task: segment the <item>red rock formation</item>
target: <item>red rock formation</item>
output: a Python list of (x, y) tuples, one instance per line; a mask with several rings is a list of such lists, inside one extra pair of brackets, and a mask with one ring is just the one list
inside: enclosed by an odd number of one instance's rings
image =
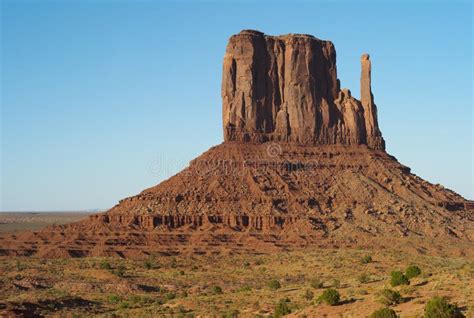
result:
[[(68, 257), (97, 256), (146, 257), (151, 254), (202, 253), (221, 251), (269, 252), (302, 247), (341, 246), (413, 249), (422, 252), (474, 255), (474, 203), (439, 185), (434, 185), (420, 178), (384, 151), (384, 143), (377, 124), (377, 114), (370, 86), (371, 67), (368, 55), (362, 55), (361, 102), (352, 97), (349, 90), (339, 88), (336, 73), (334, 45), (307, 35), (293, 35), (270, 37), (255, 31), (244, 31), (230, 39), (225, 58), (222, 89), (225, 142), (212, 148), (191, 162), (187, 168), (167, 180), (132, 197), (124, 199), (105, 213), (92, 216), (87, 220), (66, 225), (49, 227), (37, 232), (0, 234), (0, 255), (34, 255), (38, 257)], [(262, 143), (269, 140), (278, 140), (282, 142)]]
[(378, 128), (376, 108), (370, 91), (370, 61), (364, 59), (362, 65), (361, 89), (364, 94), (363, 106), (346, 91), (341, 93), (337, 77), (335, 48), (332, 42), (320, 40), (312, 36), (295, 34), (280, 36), (267, 36), (260, 32), (245, 30), (230, 38), (224, 59), (222, 88), (224, 140), (263, 142), (271, 140), (286, 141), (309, 145), (328, 144), (365, 144), (374, 149), (384, 149), (384, 141)]

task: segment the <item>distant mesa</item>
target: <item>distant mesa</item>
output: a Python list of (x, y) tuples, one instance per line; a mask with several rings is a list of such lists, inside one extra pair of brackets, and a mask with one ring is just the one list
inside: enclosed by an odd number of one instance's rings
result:
[(107, 256), (139, 258), (157, 254), (258, 253), (304, 248), (345, 247), (390, 249), (442, 255), (450, 254), (474, 257), (474, 204), (452, 191), (421, 179), (385, 151), (385, 143), (378, 125), (377, 109), (371, 87), (371, 62), (368, 54), (362, 54), (361, 61), (360, 101), (353, 97), (349, 89), (341, 89), (337, 75), (335, 46), (330, 42), (309, 35), (291, 34), (279, 36), (268, 36), (259, 31), (245, 30), (230, 37), (224, 57), (222, 80), (222, 107), (224, 142), (210, 149), (190, 163), (189, 167), (159, 184), (136, 195), (122, 200), (108, 211), (90, 216), (87, 220), (65, 225), (50, 226), (40, 231), (0, 235), (0, 256), (20, 255), (52, 258), (60, 257)]

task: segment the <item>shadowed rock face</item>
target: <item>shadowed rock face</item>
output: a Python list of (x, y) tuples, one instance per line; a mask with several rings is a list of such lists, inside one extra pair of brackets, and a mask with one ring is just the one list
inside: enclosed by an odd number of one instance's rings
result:
[(341, 90), (337, 76), (335, 48), (332, 42), (320, 40), (310, 35), (265, 36), (262, 32), (245, 30), (230, 38), (224, 59), (222, 88), (224, 139), (230, 141), (264, 142), (269, 140), (286, 141), (309, 145), (328, 144), (365, 144), (371, 148), (384, 150), (385, 146), (377, 122), (377, 114), (370, 87), (370, 62), (367, 54), (362, 57), (362, 70), (361, 87), (363, 103), (353, 98), (348, 90)]

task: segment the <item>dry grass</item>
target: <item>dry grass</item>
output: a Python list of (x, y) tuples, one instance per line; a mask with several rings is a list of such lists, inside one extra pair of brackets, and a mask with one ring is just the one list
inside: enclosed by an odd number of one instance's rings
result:
[[(389, 275), (392, 270), (399, 269), (404, 270), (409, 264), (416, 264), (423, 270), (422, 275), (413, 279), (410, 285), (395, 287), (405, 300), (392, 308), (403, 317), (416, 317), (422, 314), (424, 305), (429, 298), (435, 295), (445, 296), (462, 307), (466, 316), (471, 317), (474, 312), (474, 293), (471, 288), (474, 284), (474, 261), (461, 258), (444, 258), (421, 255), (406, 255), (396, 252), (370, 252), (358, 250), (331, 250), (323, 249), (264, 255), (225, 255), (182, 257), (153, 257), (147, 260), (106, 259), (102, 258), (43, 260), (26, 258), (0, 258), (0, 307), (5, 311), (14, 310), (25, 314), (56, 315), (73, 313), (77, 316), (121, 316), (154, 317), (158, 316), (191, 317), (199, 315), (217, 317), (239, 312), (239, 317), (264, 317), (272, 315), (276, 304), (280, 299), (289, 298), (293, 316), (364, 317), (376, 309), (383, 307), (378, 301), (378, 293), (389, 286)], [(337, 306), (320, 305), (316, 299), (328, 286), (340, 291), (342, 303)], [(281, 287), (275, 290), (268, 287), (268, 282), (275, 279), (280, 282)], [(319, 279), (324, 285), (320, 289), (311, 287), (312, 279)], [(362, 261), (367, 254), (372, 255), (372, 261), (366, 264)], [(368, 279), (360, 279), (361, 273), (365, 273)], [(309, 297), (308, 289), (314, 294), (314, 299)]]

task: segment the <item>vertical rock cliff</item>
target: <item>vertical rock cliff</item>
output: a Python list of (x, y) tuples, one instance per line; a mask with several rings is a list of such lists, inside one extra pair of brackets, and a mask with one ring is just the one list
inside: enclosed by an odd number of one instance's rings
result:
[(280, 36), (269, 36), (257, 31), (245, 30), (230, 38), (224, 59), (222, 87), (224, 140), (263, 142), (271, 140), (286, 141), (307, 145), (330, 144), (364, 144), (374, 149), (384, 149), (384, 142), (377, 125), (377, 114), (370, 87), (370, 62), (367, 55), (363, 55), (361, 90), (364, 96), (362, 104), (351, 96), (350, 90), (340, 90), (336, 66), (336, 52), (332, 42), (320, 40), (312, 36), (295, 34)]

